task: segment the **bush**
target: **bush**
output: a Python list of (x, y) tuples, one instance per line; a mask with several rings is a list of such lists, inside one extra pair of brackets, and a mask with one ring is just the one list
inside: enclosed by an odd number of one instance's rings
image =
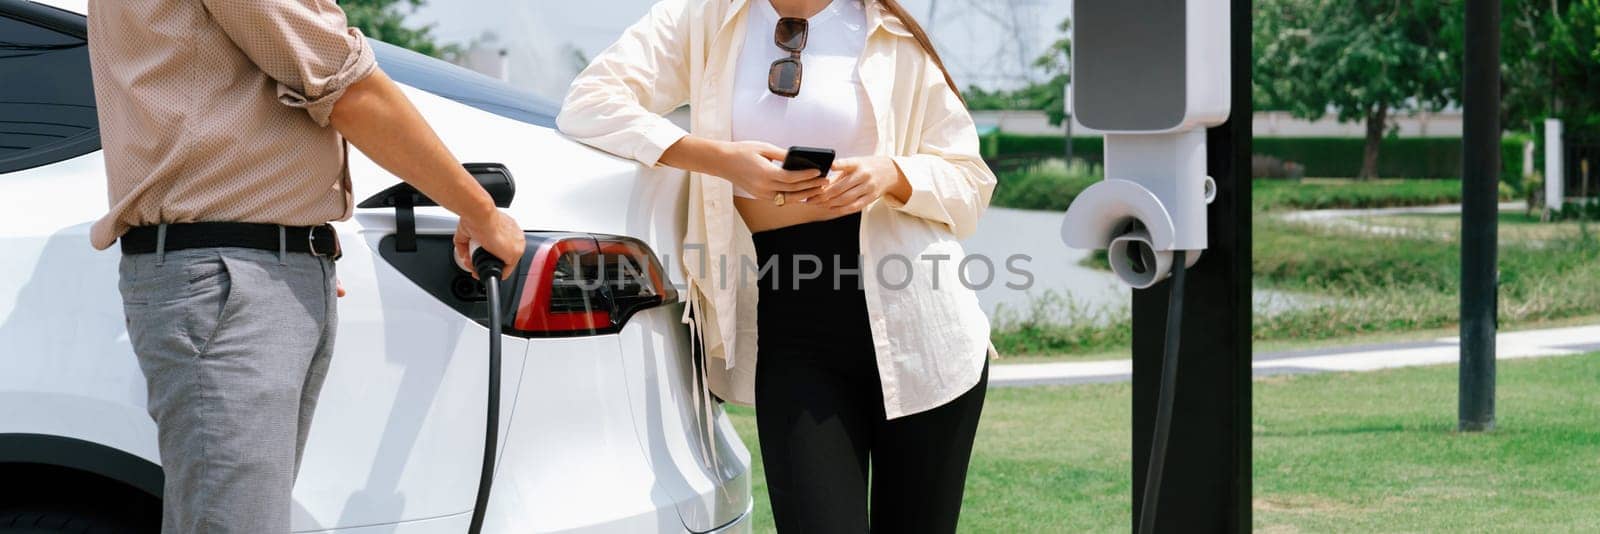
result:
[(1087, 353), (1129, 346), (1131, 342), (1131, 319), (1127, 308), (1094, 310), (1087, 309), (1069, 298), (1054, 292), (1046, 292), (1033, 300), (1028, 310), (1021, 312), (1003, 308), (997, 311), (993, 320), (991, 339), (999, 353), (1007, 355), (1077, 353)]
[[(1252, 140), (1254, 153), (1301, 165), (1305, 177), (1354, 178), (1359, 174), (1365, 147), (1365, 139), (1339, 137), (1275, 138), (1259, 137)], [(1457, 137), (1434, 137), (1430, 138), (1385, 138), (1380, 146), (1379, 175), (1385, 177), (1424, 178), (1458, 178), (1461, 174), (1461, 139)], [(991, 155), (986, 152), (987, 157), (1030, 154), (1058, 155), (1064, 152), (1063, 135), (1027, 135), (995, 132)], [(1501, 143), (1501, 180), (1520, 191), (1522, 146), (1527, 136), (1507, 133)], [(1103, 163), (1103, 137), (1075, 137), (1073, 139), (1074, 156), (1095, 163)]]
[[(1295, 182), (1257, 180), (1252, 183), (1254, 206), (1257, 211), (1280, 209), (1323, 209), (1376, 208), (1431, 205), (1457, 203), (1461, 202), (1461, 181), (1456, 179), (1392, 179), (1361, 181), (1341, 180), (1310, 180)], [(1503, 199), (1515, 199), (1515, 192), (1502, 181), (1499, 195)]]
[(1570, 200), (1565, 202), (1560, 209), (1551, 210), (1549, 219), (1553, 221), (1574, 220), (1593, 221), (1600, 220), (1600, 202), (1586, 201), (1575, 202)]
[[(1065, 148), (1062, 135), (1031, 135), (997, 132), (992, 134), (995, 138), (995, 156), (1038, 155), (1046, 155), (1052, 157), (1064, 157)], [(1073, 136), (1073, 157), (1097, 164), (1103, 163), (1103, 136)]]
[[(1459, 203), (1461, 198), (1461, 181), (1452, 179), (1423, 180), (1419, 179), (1358, 181), (1314, 179), (1295, 182), (1276, 180), (1255, 180), (1252, 185), (1254, 206), (1256, 211), (1398, 207)], [(1101, 167), (1079, 161), (1068, 167), (1056, 158), (1014, 171), (1001, 173), (992, 200), (993, 206), (1026, 209), (1064, 211), (1081, 191), (1103, 178)], [(1501, 199), (1512, 199), (1516, 196), (1509, 186), (1501, 183)]]
[(1285, 161), (1280, 158), (1261, 154), (1253, 154), (1251, 161), (1251, 175), (1252, 179), (1261, 178), (1299, 180), (1304, 178), (1305, 169), (1303, 165), (1290, 161)]
[[(1255, 138), (1252, 142), (1254, 152), (1304, 164), (1306, 176), (1323, 177), (1355, 177), (1359, 175), (1365, 148), (1365, 140), (1360, 138)], [(1385, 138), (1380, 145), (1378, 175), (1384, 177), (1425, 178), (1457, 178), (1461, 176), (1461, 139), (1454, 137), (1431, 138)], [(1500, 179), (1516, 188), (1520, 188), (1523, 136), (1507, 135), (1502, 139)]]
[(1070, 166), (1058, 159), (1041, 161), (1043, 162), (1016, 171), (1003, 173), (997, 178), (998, 182), (991, 200), (992, 205), (1013, 208), (1064, 211), (1076, 196), (1092, 184), (1103, 179), (1100, 167), (1081, 161), (1075, 161)]

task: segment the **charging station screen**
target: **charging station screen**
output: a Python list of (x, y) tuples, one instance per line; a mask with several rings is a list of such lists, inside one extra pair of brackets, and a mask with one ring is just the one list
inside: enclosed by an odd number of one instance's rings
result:
[(1107, 131), (1162, 131), (1178, 126), (1184, 119), (1186, 100), (1186, 0), (1077, 0), (1074, 5), (1074, 71), (1072, 76), (1075, 115), (1084, 126)]

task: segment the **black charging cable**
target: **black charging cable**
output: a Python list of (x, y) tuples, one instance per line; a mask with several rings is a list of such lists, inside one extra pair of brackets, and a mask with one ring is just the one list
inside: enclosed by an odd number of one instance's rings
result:
[(1159, 394), (1155, 426), (1143, 495), (1138, 530), (1141, 534), (1153, 534), (1155, 530), (1156, 514), (1170, 434), (1175, 397), (1176, 380), (1186, 266), (1185, 250), (1174, 251), (1173, 263), (1176, 270), (1172, 275), (1170, 287)]
[(473, 251), (471, 259), (475, 271), (485, 288), (488, 310), (488, 323), (490, 332), (485, 441), (479, 484), (469, 529), (470, 534), (480, 534), (494, 476), (498, 435), (501, 374), (502, 316), (500, 297), (500, 280), (505, 266), (504, 262), (486, 250), (478, 248)]

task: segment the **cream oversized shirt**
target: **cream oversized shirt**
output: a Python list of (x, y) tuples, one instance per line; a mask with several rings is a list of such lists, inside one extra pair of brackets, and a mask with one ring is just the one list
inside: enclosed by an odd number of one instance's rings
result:
[[(876, 128), (875, 154), (892, 156), (914, 191), (904, 205), (885, 196), (861, 212), (862, 277), (886, 414), (891, 419), (938, 407), (976, 386), (989, 352), (989, 323), (972, 291), (959, 275), (965, 254), (957, 239), (969, 235), (988, 204), (996, 180), (979, 155), (979, 142), (971, 117), (936, 65), (901, 22), (874, 0), (867, 0), (867, 38), (857, 66)], [(731, 139), (731, 97), (751, 3), (768, 0), (663, 0), (602, 53), (574, 80), (557, 121), (561, 131), (583, 143), (654, 166), (666, 149), (688, 133), (661, 116), (687, 103), (691, 109), (691, 128), (697, 136), (719, 140)], [(681, 256), (688, 279), (688, 308), (710, 361), (724, 360), (723, 365), (709, 365), (709, 388), (727, 401), (752, 405), (756, 350), (756, 278), (739, 270), (757, 265), (751, 236), (733, 207), (731, 182), (691, 172), (687, 231)]]

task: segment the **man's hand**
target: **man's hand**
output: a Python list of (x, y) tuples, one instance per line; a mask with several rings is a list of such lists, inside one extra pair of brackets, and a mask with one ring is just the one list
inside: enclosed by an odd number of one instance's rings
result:
[[(523, 231), (511, 217), (496, 210), (491, 212), (490, 221), (475, 221), (462, 217), (453, 240), (455, 256), (458, 265), (472, 266), (470, 243), (475, 240), (479, 245), (506, 263), (507, 268), (503, 270), (502, 279), (510, 279), (516, 265), (525, 251), (526, 241)], [(472, 271), (472, 276), (476, 279), (478, 274)]]
[(429, 198), (459, 216), (461, 221), (455, 239), (456, 256), (459, 260), (466, 255), (469, 242), (474, 238), (487, 250), (511, 265), (519, 261), (525, 246), (523, 234), (516, 222), (499, 211), (488, 194), (451, 154), (400, 89), (381, 69), (374, 69), (372, 74), (348, 87), (342, 97), (336, 101), (330, 118), (332, 126), (377, 164), (412, 185)]

